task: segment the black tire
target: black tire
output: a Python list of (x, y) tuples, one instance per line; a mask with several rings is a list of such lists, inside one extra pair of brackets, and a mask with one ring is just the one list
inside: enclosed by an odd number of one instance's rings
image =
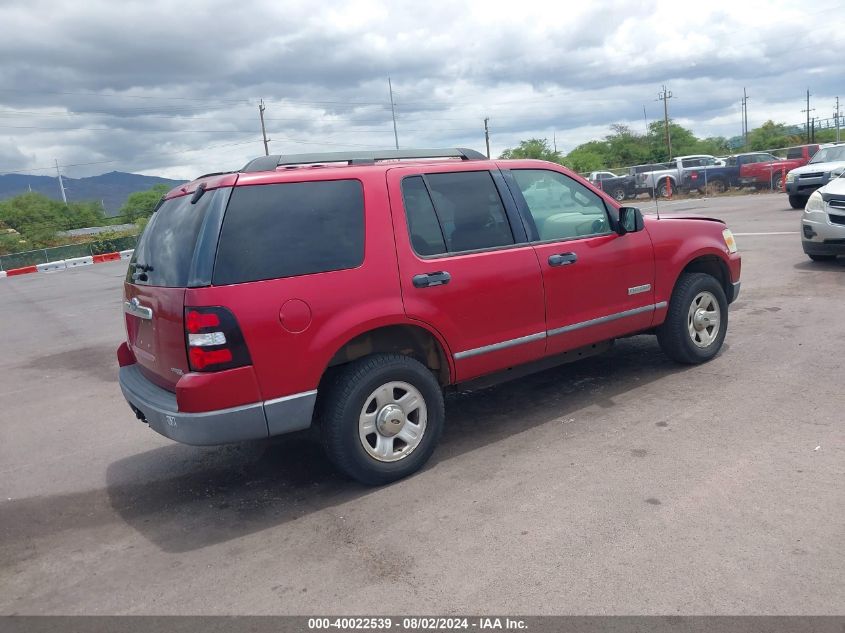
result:
[(836, 259), (836, 255), (818, 254), (808, 254), (808, 256), (812, 261), (817, 262), (827, 262), (832, 261)]
[(717, 178), (712, 180), (708, 183), (707, 187), (709, 191), (709, 195), (719, 194), (723, 193), (727, 190), (727, 186), (724, 180)]
[[(396, 354), (375, 354), (352, 362), (342, 367), (331, 376), (321, 398), (318, 411), (323, 446), (329, 460), (341, 471), (350, 477), (366, 485), (382, 485), (405, 477), (419, 470), (431, 456), (441, 436), (445, 414), (443, 395), (439, 384), (430, 370), (413, 358)], [(416, 388), (422, 395), (427, 411), (426, 426), (419, 444), (410, 453), (396, 461), (379, 461), (366, 451), (359, 436), (359, 418), (368, 398), (378, 387), (394, 381), (405, 382)]]
[[(673, 291), (665, 321), (657, 329), (657, 338), (663, 352), (674, 361), (685, 364), (698, 364), (708, 361), (718, 354), (726, 335), (728, 323), (728, 305), (724, 290), (718, 280), (706, 273), (684, 273), (679, 278)], [(714, 339), (705, 347), (700, 347), (694, 343), (689, 328), (689, 313), (693, 302), (701, 292), (708, 292), (715, 298), (720, 310), (720, 319), (719, 328)]]
[(624, 201), (626, 198), (626, 193), (624, 188), (620, 187), (614, 189), (611, 193), (612, 197), (617, 201)]
[(794, 209), (803, 209), (806, 205), (808, 197), (796, 195), (789, 195), (788, 197), (790, 206)]
[(773, 191), (782, 191), (783, 187), (784, 179), (784, 174), (778, 174), (773, 181)]

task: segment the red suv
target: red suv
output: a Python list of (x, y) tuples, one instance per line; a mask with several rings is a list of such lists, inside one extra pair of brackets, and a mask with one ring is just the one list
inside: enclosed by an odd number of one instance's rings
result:
[(636, 208), (624, 207), (559, 164), (530, 160), (488, 160), (476, 151), (455, 149), (260, 157), (238, 172), (207, 175), (167, 193), (138, 242), (123, 289), (127, 339), (118, 350), (121, 389), (138, 418), (163, 435), (188, 444), (219, 444), (272, 436), (317, 426), (329, 458), (345, 473), (367, 484), (383, 484), (417, 471), (432, 454), (444, 424), (443, 389), (483, 377), (488, 381), (559, 363), (604, 351), (615, 338), (653, 332), (667, 356), (681, 363), (700, 363), (717, 355), (726, 334), (729, 304), (739, 293), (740, 259), (730, 232), (721, 221), (707, 218), (644, 218)]

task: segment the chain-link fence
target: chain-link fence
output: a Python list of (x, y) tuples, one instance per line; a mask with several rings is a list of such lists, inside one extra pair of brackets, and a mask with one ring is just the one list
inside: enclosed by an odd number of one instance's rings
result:
[(138, 236), (126, 236), (110, 239), (41, 249), (0, 256), (0, 270), (7, 270), (55, 261), (121, 251), (135, 248)]

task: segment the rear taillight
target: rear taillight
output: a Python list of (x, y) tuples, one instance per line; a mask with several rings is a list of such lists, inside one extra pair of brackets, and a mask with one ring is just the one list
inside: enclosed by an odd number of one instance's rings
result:
[(200, 372), (210, 372), (239, 367), (251, 364), (251, 359), (240, 329), (234, 316), (227, 308), (216, 307), (186, 307), (184, 320), (190, 370)]

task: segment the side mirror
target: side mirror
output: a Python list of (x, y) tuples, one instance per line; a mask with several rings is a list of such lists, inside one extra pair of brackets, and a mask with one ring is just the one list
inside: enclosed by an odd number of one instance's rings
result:
[(619, 221), (617, 227), (617, 234), (624, 235), (628, 233), (641, 231), (644, 227), (644, 222), (640, 209), (633, 207), (621, 207), (619, 210)]

